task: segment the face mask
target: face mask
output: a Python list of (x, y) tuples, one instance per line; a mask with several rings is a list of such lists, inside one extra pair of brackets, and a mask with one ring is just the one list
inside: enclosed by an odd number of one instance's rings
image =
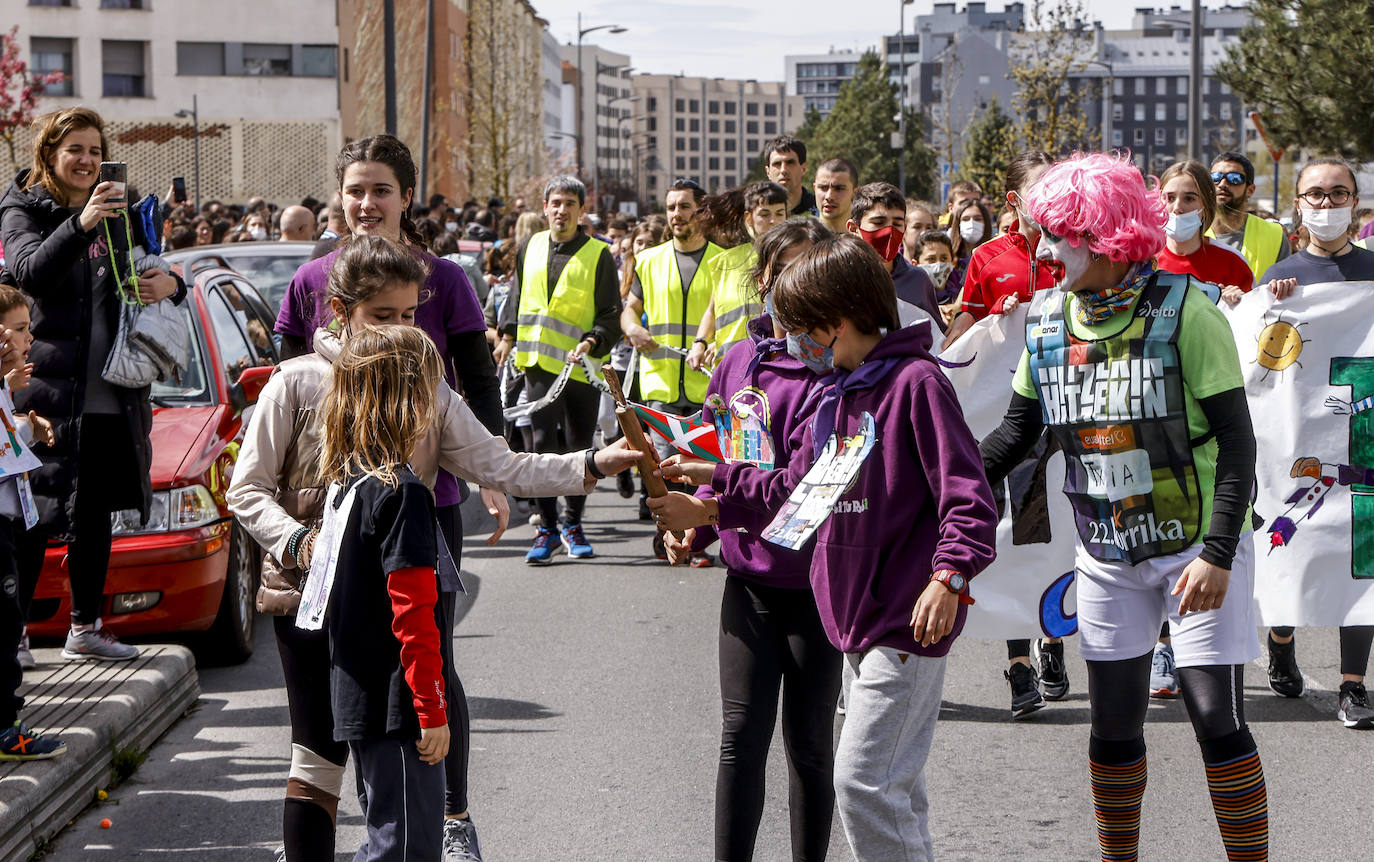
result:
[(860, 228), (859, 233), (862, 239), (872, 247), (886, 263), (893, 261), (901, 250), (903, 237), (903, 233), (897, 227), (890, 225), (871, 231)]
[(771, 318), (774, 314), (772, 290), (771, 290), (764, 296), (764, 300), (763, 304), (765, 313)]
[(1166, 234), (1175, 241), (1186, 242), (1196, 236), (1201, 228), (1201, 218), (1200, 211), (1195, 211), (1179, 214), (1169, 214), (1165, 229)]
[(457, 232), (459, 226), (457, 222), (450, 221), (445, 223), (445, 228), (447, 232), (452, 233)]
[(834, 370), (833, 339), (830, 346), (822, 346), (806, 333), (798, 335), (787, 334), (786, 338), (788, 354), (802, 363), (814, 373), (823, 374)]
[(1330, 242), (1346, 234), (1351, 223), (1352, 206), (1345, 207), (1324, 209), (1311, 209), (1304, 206), (1301, 210), (1302, 219), (1301, 223), (1316, 240)]
[(959, 230), (960, 235), (965, 242), (970, 243), (978, 242), (983, 237), (984, 231), (984, 226), (982, 221), (966, 221), (960, 223)]
[(937, 290), (943, 289), (952, 270), (953, 266), (952, 262), (936, 262), (934, 263), (920, 264), (919, 267), (927, 273)]
[(264, 228), (258, 227), (251, 227), (248, 231), (251, 238), (255, 241), (263, 241), (267, 239), (267, 232)]

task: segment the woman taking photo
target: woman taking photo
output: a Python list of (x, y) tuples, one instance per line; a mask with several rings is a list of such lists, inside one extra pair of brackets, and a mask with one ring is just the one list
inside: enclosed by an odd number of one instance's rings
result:
[[(101, 375), (117, 332), (121, 301), (117, 279), (133, 287), (130, 235), (119, 212), (127, 207), (123, 190), (108, 182), (96, 184), (101, 162), (110, 156), (100, 116), (87, 108), (68, 108), (38, 121), (32, 168), (20, 172), (0, 203), (0, 242), (16, 284), (32, 299), (33, 384), (15, 394), (15, 406), (20, 412), (35, 411), (52, 422), (56, 434), (53, 446), (34, 445), (44, 465), (29, 474), (40, 520), (18, 550), (22, 606), (26, 611), (41, 571), (48, 537), (67, 542), (72, 611), (64, 658), (126, 660), (140, 653), (100, 625), (111, 544), (111, 512), (135, 508), (145, 523), (151, 507), (151, 411), (148, 386), (132, 389), (107, 383)], [(179, 278), (159, 269), (137, 273), (137, 293), (143, 303), (185, 298), (185, 288)]]
[(1183, 699), (1199, 743), (1215, 814), (1228, 860), (1268, 859), (1267, 795), (1259, 753), (1244, 718), (1243, 668), (1260, 653), (1253, 610), (1253, 544), (1246, 535), (1256, 450), (1240, 366), (1229, 324), (1192, 278), (1153, 271), (1150, 262), (1164, 244), (1166, 216), (1157, 188), (1148, 188), (1132, 163), (1095, 153), (1058, 162), (1027, 193), (1024, 211), (1041, 229), (1037, 258), (1055, 262), (1067, 295), (1027, 321), (1027, 348), (1016, 370), (1008, 415), (980, 446), (990, 481), (1001, 481), (1048, 427), (1066, 455), (1065, 491), (1074, 511), (1078, 537), (1075, 563), (1080, 652), (1086, 658), (1091, 725), (1087, 759), (1102, 860), (1136, 859), (1147, 770), (1144, 729), (1153, 651), (1161, 618), (1170, 620)]

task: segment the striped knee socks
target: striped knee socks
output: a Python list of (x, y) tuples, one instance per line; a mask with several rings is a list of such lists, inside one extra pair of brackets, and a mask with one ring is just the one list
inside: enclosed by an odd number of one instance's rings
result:
[(1229, 862), (1265, 862), (1268, 858), (1268, 826), (1267, 793), (1263, 771), (1256, 745), (1248, 729), (1243, 728), (1219, 739), (1200, 741), (1213, 808)]
[(1125, 741), (1101, 739), (1093, 735), (1090, 739), (1089, 754), (1091, 790), (1102, 862), (1136, 862), (1138, 850), (1141, 804), (1147, 781), (1146, 753), (1143, 737)]

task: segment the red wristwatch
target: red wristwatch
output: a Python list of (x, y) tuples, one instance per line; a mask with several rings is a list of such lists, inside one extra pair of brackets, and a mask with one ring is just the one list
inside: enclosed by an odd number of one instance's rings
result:
[(957, 595), (960, 603), (970, 605), (974, 604), (975, 600), (969, 595), (968, 581), (966, 577), (960, 573), (949, 569), (941, 569), (932, 574), (930, 580), (943, 584), (948, 590)]

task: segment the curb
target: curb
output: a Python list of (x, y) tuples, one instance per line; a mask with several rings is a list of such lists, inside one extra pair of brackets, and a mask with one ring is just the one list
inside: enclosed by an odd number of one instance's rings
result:
[(145, 645), (140, 656), (129, 662), (69, 662), (60, 658), (60, 649), (33, 650), (40, 667), (26, 673), (20, 692), (27, 702), (21, 716), (30, 726), (66, 741), (67, 753), (50, 761), (0, 763), (0, 862), (23, 862), (92, 802), (96, 790), (110, 782), (113, 750), (129, 748), (145, 751), (197, 700), (199, 689), (194, 657), (184, 646)]

